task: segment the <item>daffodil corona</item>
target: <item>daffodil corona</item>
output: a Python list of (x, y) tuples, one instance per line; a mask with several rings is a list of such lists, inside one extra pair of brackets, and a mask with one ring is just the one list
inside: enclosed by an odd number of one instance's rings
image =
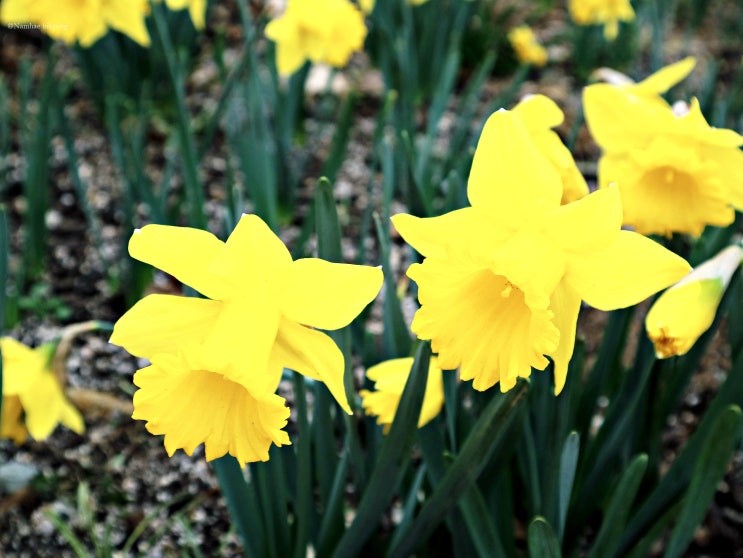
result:
[(654, 344), (657, 358), (666, 358), (687, 353), (700, 337), (713, 323), (719, 304), (735, 270), (739, 267), (743, 253), (741, 246), (735, 245), (727, 248), (711, 259), (694, 268), (687, 276), (664, 292), (653, 305), (646, 316), (645, 324), (648, 335)]
[(621, 230), (622, 210), (618, 188), (610, 188), (589, 195), (573, 203), (561, 205), (562, 183), (558, 174), (536, 148), (519, 116), (502, 109), (489, 117), (476, 149), (468, 184), (468, 196), (471, 206), (434, 218), (423, 219), (403, 214), (393, 216), (393, 223), (404, 239), (424, 256), (423, 263), (411, 265), (407, 273), (417, 283), (420, 305), (411, 327), (419, 338), (430, 340), (442, 369), (460, 368), (461, 380), (473, 379), (473, 388), (483, 391), (499, 382), (503, 392), (513, 387), (518, 377), (529, 377), (532, 367), (544, 371), (551, 358), (554, 362), (555, 392), (562, 390), (573, 351), (577, 319), (581, 300), (599, 309), (608, 310), (633, 305), (684, 276), (690, 268), (686, 262), (658, 244), (634, 232)]
[(733, 221), (736, 209), (743, 209), (743, 154), (738, 147), (743, 144), (743, 137), (731, 130), (712, 128), (706, 121), (695, 98), (690, 105), (672, 107), (659, 95), (688, 73), (693, 66), (693, 59), (687, 59), (660, 71), (638, 84), (594, 84), (584, 89), (584, 108), (588, 127), (603, 152), (599, 164), (599, 181), (601, 188), (614, 184), (619, 185), (624, 212), (624, 222), (643, 234), (659, 234), (669, 236), (674, 233), (686, 233), (699, 236), (707, 225), (726, 226)]
[[(210, 298), (204, 299), (165, 295), (149, 295), (135, 305), (116, 324), (110, 342), (123, 346), (132, 354), (150, 359), (154, 368), (140, 370), (135, 380), (142, 394), (135, 397), (135, 417), (149, 422), (151, 431), (165, 434), (169, 453), (180, 447), (190, 450), (205, 441), (208, 459), (228, 451), (242, 462), (266, 458), (270, 441), (288, 443), (288, 439), (275, 434), (280, 422), (287, 417), (277, 411), (275, 393), (284, 367), (325, 383), (342, 408), (350, 413), (343, 382), (344, 356), (329, 336), (314, 328), (332, 330), (346, 326), (377, 294), (382, 284), (382, 270), (372, 267), (330, 263), (313, 257), (294, 261), (283, 243), (258, 216), (244, 215), (225, 243), (206, 231), (180, 227), (149, 225), (134, 233), (128, 247), (133, 257), (156, 266)], [(210, 422), (199, 429), (185, 428), (185, 415), (201, 408), (201, 417), (230, 416), (235, 428), (213, 435), (222, 425)], [(261, 447), (251, 454), (238, 450), (252, 443)], [(247, 440), (235, 441), (230, 435), (252, 433)], [(246, 412), (253, 414), (249, 427), (243, 423)], [(176, 392), (184, 398), (175, 406)]]
[(3, 0), (0, 6), (0, 22), (6, 25), (35, 25), (52, 38), (59, 39), (69, 44), (78, 42), (83, 47), (89, 47), (108, 32), (109, 28), (119, 31), (143, 46), (149, 46), (150, 40), (145, 21), (150, 9), (149, 2), (145, 0)]
[(266, 36), (276, 43), (276, 65), (280, 74), (287, 75), (294, 73), (308, 60), (317, 63), (326, 63), (336, 67), (344, 66), (354, 52), (361, 50), (367, 32), (362, 12), (347, 0), (288, 0), (284, 14), (271, 21), (266, 27)]
[(61, 386), (50, 366), (55, 347), (52, 343), (44, 344), (34, 350), (9, 337), (2, 337), (0, 341), (3, 364), (3, 390), (2, 428), (0, 437), (13, 439), (17, 443), (23, 442), (29, 434), (36, 440), (44, 440), (50, 436), (59, 423), (79, 434), (84, 431), (84, 420), (76, 408), (66, 399)]
[[(360, 392), (363, 401), (362, 405), (367, 415), (377, 416), (377, 423), (384, 425), (385, 434), (388, 431), (393, 421), (414, 360), (412, 357), (407, 357), (385, 361), (369, 368), (366, 373), (366, 377), (375, 382), (374, 391), (364, 390)], [(436, 357), (431, 357), (430, 360), (426, 386), (418, 423), (419, 428), (424, 426), (439, 414), (444, 404), (443, 379)]]

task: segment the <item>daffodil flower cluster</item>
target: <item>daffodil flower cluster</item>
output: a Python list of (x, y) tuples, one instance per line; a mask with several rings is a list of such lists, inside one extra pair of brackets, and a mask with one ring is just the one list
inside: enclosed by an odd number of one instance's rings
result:
[(593, 25), (604, 24), (604, 35), (607, 40), (613, 40), (617, 37), (619, 29), (619, 21), (627, 22), (634, 20), (635, 14), (629, 0), (570, 0), (568, 6), (571, 17), (574, 22), (580, 25)]
[(144, 420), (151, 434), (165, 434), (164, 444), (170, 456), (180, 447), (190, 454), (204, 442), (207, 461), (229, 453), (242, 463), (267, 460), (271, 443), (280, 446), (291, 442), (284, 430), (289, 414), (283, 398), (275, 394), (285, 367), (324, 383), (344, 411), (351, 413), (343, 383), (344, 357), (331, 338), (317, 329), (332, 330), (344, 327), (375, 297), (382, 285), (382, 270), (373, 267), (330, 263), (313, 257), (293, 261), (283, 242), (256, 215), (244, 215), (225, 243), (206, 231), (182, 227), (148, 225), (134, 232), (128, 248), (133, 257), (162, 269), (208, 298), (195, 298), (157, 294), (143, 298), (117, 322), (110, 341), (127, 349), (131, 354), (149, 359), (151, 364), (135, 373), (134, 418)]
[(733, 222), (736, 209), (743, 209), (743, 153), (739, 148), (743, 143), (743, 136), (731, 130), (710, 127), (702, 114), (698, 101), (694, 98), (689, 106), (670, 105), (660, 96), (688, 74), (694, 66), (694, 59), (686, 59), (662, 70), (637, 84), (626, 81), (620, 84), (600, 83), (589, 86), (584, 91), (584, 111), (589, 129), (603, 151), (599, 164), (599, 182), (602, 189), (615, 184), (621, 193), (625, 224), (630, 225), (643, 234), (659, 234), (669, 236), (674, 233), (686, 233), (699, 236), (707, 225), (726, 226)]
[(554, 361), (555, 393), (562, 391), (574, 346), (577, 319), (582, 299), (598, 309), (609, 310), (632, 305), (683, 277), (690, 269), (685, 261), (653, 241), (632, 231), (621, 230), (622, 206), (618, 188), (607, 188), (562, 206), (563, 183), (556, 169), (536, 146), (520, 116), (502, 109), (491, 116), (485, 125), (476, 150), (468, 184), (468, 196), (471, 206), (435, 218), (420, 218), (404, 214), (395, 215), (392, 222), (403, 238), (425, 257), (422, 263), (412, 265), (406, 274), (417, 283), (420, 305), (411, 326), (419, 338), (431, 341), (433, 351), (438, 353), (438, 366), (444, 369), (460, 369), (461, 380), (473, 380), (473, 388), (484, 391), (499, 382), (502, 392), (514, 387), (518, 377), (529, 377), (532, 368), (543, 370)]
[(289, 0), (283, 14), (269, 22), (265, 31), (267, 37), (276, 43), (276, 64), (279, 74), (290, 75), (299, 69), (307, 60), (317, 63), (326, 63), (332, 66), (341, 67), (345, 65), (353, 53), (362, 49), (367, 31), (363, 15), (359, 8), (347, 0)]
[[(0, 22), (6, 25), (34, 25), (52, 38), (61, 40), (68, 44), (78, 43), (83, 47), (89, 47), (108, 33), (110, 28), (124, 34), (143, 47), (148, 47), (151, 43), (145, 20), (150, 13), (150, 4), (148, 0), (4, 0), (0, 5)], [(191, 19), (198, 30), (205, 27), (206, 0), (164, 0), (168, 8), (175, 11), (188, 8)]]
[(2, 417), (0, 417), (0, 438), (9, 438), (19, 444), (25, 441), (29, 435), (36, 440), (44, 440), (50, 436), (58, 424), (62, 424), (80, 435), (84, 430), (84, 421), (77, 409), (67, 400), (60, 384), (50, 366), (55, 350), (55, 343), (44, 344), (35, 349), (31, 349), (10, 337), (2, 337), (0, 341), (3, 368), (2, 385)]

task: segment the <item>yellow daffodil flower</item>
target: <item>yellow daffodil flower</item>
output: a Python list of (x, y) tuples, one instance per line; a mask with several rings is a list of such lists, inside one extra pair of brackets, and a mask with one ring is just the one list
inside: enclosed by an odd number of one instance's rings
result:
[(558, 173), (562, 182), (562, 194), (561, 203), (565, 204), (580, 199), (589, 193), (588, 187), (570, 152), (557, 135), (552, 129), (562, 123), (565, 116), (555, 102), (543, 95), (531, 95), (522, 100), (511, 111), (521, 119), (539, 152), (545, 157)]
[(178, 11), (188, 8), (190, 17), (196, 29), (204, 29), (207, 4), (207, 0), (165, 0), (166, 6), (173, 11)]
[(30, 24), (37, 25), (43, 32), (55, 39), (59, 39), (69, 44), (79, 43), (82, 47), (89, 47), (108, 32), (110, 28), (125, 34), (142, 46), (149, 46), (150, 39), (145, 23), (150, 8), (148, 0), (3, 0), (0, 4), (0, 22), (8, 26)]
[[(400, 399), (411, 370), (414, 359), (410, 357), (388, 360), (371, 367), (366, 371), (366, 377), (375, 382), (374, 391), (361, 390), (362, 405), (367, 415), (377, 416), (377, 423), (384, 425), (384, 432), (387, 433), (394, 419)], [(437, 358), (431, 356), (430, 360), (426, 386), (418, 423), (419, 428), (424, 426), (439, 414), (444, 404), (444, 397), (442, 371), (438, 366)]]
[(393, 223), (404, 239), (424, 256), (423, 264), (412, 264), (407, 275), (417, 283), (420, 306), (410, 328), (422, 339), (430, 340), (441, 369), (454, 369), (461, 366), (460, 377), (464, 380), (473, 379), (473, 388), (483, 391), (499, 382), (502, 392), (512, 388), (518, 377), (529, 377), (532, 367), (544, 371), (550, 358), (554, 361), (555, 393), (562, 391), (574, 346), (576, 325), (581, 299), (599, 309), (608, 310), (633, 305), (684, 276), (690, 268), (684, 260), (644, 236), (621, 229), (622, 210), (619, 192), (615, 187), (599, 191), (561, 207), (562, 185), (559, 175), (536, 148), (520, 118), (504, 109), (491, 115), (484, 128), (476, 150), (468, 184), (468, 196), (471, 206), (434, 218), (423, 219), (401, 213), (393, 217)]
[[(146, 430), (155, 435), (164, 435), (164, 445), (170, 457), (181, 447), (189, 455), (204, 442), (206, 458), (209, 462), (228, 453), (236, 458), (242, 467), (248, 462), (268, 461), (270, 445), (290, 445), (289, 435), (281, 429), (286, 425), (290, 412), (283, 398), (270, 392), (256, 396), (242, 384), (231, 379), (230, 375), (210, 371), (210, 356), (189, 346), (175, 355), (161, 353), (153, 357), (151, 365), (136, 372), (133, 382), (140, 388), (134, 395), (134, 411), (132, 418), (147, 421)], [(282, 370), (274, 370), (279, 375)]]
[[(85, 430), (82, 416), (65, 398), (62, 388), (50, 367), (50, 363), (55, 349), (55, 344), (44, 344), (34, 350), (9, 337), (2, 337), (0, 341), (3, 363), (3, 407), (2, 418), (3, 422), (1, 436), (11, 438), (18, 443), (24, 441), (27, 433), (37, 440), (43, 440), (49, 437), (59, 423), (79, 434)], [(21, 410), (24, 416), (21, 421)]]
[(728, 247), (713, 258), (694, 268), (687, 276), (664, 292), (655, 302), (646, 316), (645, 324), (647, 333), (654, 344), (656, 355), (660, 359), (687, 353), (700, 337), (712, 324), (724, 292), (743, 257), (743, 248), (737, 245)]
[(531, 64), (538, 67), (542, 67), (547, 63), (548, 57), (546, 49), (540, 44), (536, 36), (530, 27), (524, 25), (513, 28), (508, 34), (508, 38), (519, 62), (523, 64)]
[(604, 24), (604, 35), (607, 40), (614, 40), (618, 34), (618, 22), (622, 21), (626, 22), (634, 20), (635, 16), (634, 11), (629, 0), (570, 0), (568, 6), (571, 17), (576, 24), (583, 25), (591, 25)]
[[(232, 384), (241, 386), (245, 394), (236, 394), (225, 410), (237, 419), (257, 409), (268, 409), (271, 415), (260, 415), (261, 424), (277, 425), (276, 399), (270, 396), (276, 391), (284, 366), (324, 383), (344, 410), (350, 413), (343, 382), (344, 356), (330, 337), (315, 328), (333, 330), (346, 326), (377, 295), (383, 280), (380, 268), (331, 263), (313, 257), (294, 261), (283, 243), (258, 216), (245, 214), (225, 243), (206, 231), (182, 227), (148, 225), (134, 233), (128, 245), (131, 256), (158, 267), (209, 298), (204, 299), (154, 294), (143, 298), (117, 322), (110, 341), (127, 349), (132, 354), (152, 360), (155, 370), (162, 370), (175, 394), (163, 396), (162, 405), (152, 404), (144, 410), (137, 407), (137, 401), (160, 401), (155, 394), (165, 389), (153, 370), (142, 375), (137, 383), (144, 394), (135, 400), (135, 417), (150, 421), (158, 431), (172, 427), (168, 451), (180, 444), (188, 450), (205, 441), (204, 430), (181, 429), (193, 408), (203, 408), (202, 418), (217, 412), (205, 407), (219, 401), (218, 396), (200, 399), (210, 382), (215, 393), (225, 393)], [(157, 355), (176, 355), (186, 353), (180, 376), (175, 374), (176, 364)], [(202, 390), (186, 389), (182, 381), (188, 375)], [(177, 395), (184, 400), (177, 408), (165, 403)], [(221, 437), (218, 450), (206, 448), (211, 456), (225, 447)], [(242, 442), (232, 441), (230, 448), (238, 448)], [(209, 421), (209, 429), (223, 428)], [(248, 460), (245, 451), (235, 458)]]
[(276, 43), (276, 62), (279, 73), (283, 75), (290, 75), (300, 68), (306, 60), (318, 63), (326, 63), (339, 68), (346, 64), (353, 53), (362, 49), (367, 30), (362, 12), (347, 0), (289, 0), (283, 15), (269, 22), (265, 31), (267, 37)]
[(639, 233), (669, 235), (676, 232), (699, 236), (707, 225), (726, 226), (734, 220), (734, 209), (743, 209), (743, 154), (737, 146), (743, 145), (743, 137), (731, 130), (711, 128), (706, 121), (695, 98), (684, 110), (669, 105), (655, 92), (662, 92), (686, 75), (693, 65), (693, 59), (688, 59), (655, 74), (643, 82), (628, 85), (594, 84), (584, 90), (584, 109), (589, 129), (603, 152), (599, 164), (599, 184), (601, 188), (616, 183), (621, 191), (625, 224), (632, 225)]

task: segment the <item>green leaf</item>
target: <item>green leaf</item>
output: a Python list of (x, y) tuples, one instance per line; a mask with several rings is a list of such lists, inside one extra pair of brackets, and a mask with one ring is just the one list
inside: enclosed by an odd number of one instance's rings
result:
[(246, 482), (241, 469), (236, 459), (228, 454), (213, 461), (212, 464), (220, 486), (221, 491), (226, 501), (228, 510), (233, 524), (240, 534), (247, 556), (265, 556), (265, 533), (262, 519), (263, 515), (253, 492)]
[(735, 361), (724, 383), (719, 389), (696, 430), (659, 484), (633, 516), (627, 526), (618, 552), (621, 556), (634, 546), (646, 533), (658, 517), (665, 513), (668, 508), (676, 504), (691, 481), (693, 467), (706, 441), (714, 434), (718, 417), (731, 404), (743, 407), (743, 357)]
[(411, 345), (410, 335), (401, 308), (401, 302), (397, 295), (395, 277), (391, 271), (389, 262), (390, 252), (389, 229), (384, 226), (376, 213), (374, 219), (379, 242), (382, 267), (384, 276), (383, 327), (382, 341), (383, 349), (383, 359), (398, 358), (409, 354)]
[[(8, 263), (9, 241), (8, 235), (7, 212), (4, 205), (0, 205), (0, 336), (2, 336), (5, 324), (6, 316), (6, 292)], [(2, 406), (3, 398), (2, 394), (3, 378), (3, 370), (2, 353), (0, 350), (0, 422), (2, 415)]]
[(563, 447), (560, 461), (558, 495), (558, 537), (562, 539), (568, 508), (570, 501), (578, 460), (580, 444), (580, 438), (577, 432), (573, 431), (568, 436)]
[(390, 551), (391, 558), (401, 558), (410, 556), (459, 501), (462, 496), (474, 483), (493, 453), (500, 445), (510, 428), (519, 405), (527, 391), (528, 382), (520, 380), (513, 389), (504, 394), (494, 394), (470, 432), (458, 456), (407, 532), (398, 545)]
[(562, 558), (559, 542), (550, 524), (542, 517), (536, 517), (529, 526), (527, 535), (528, 541), (529, 558)]
[(419, 342), (410, 374), (389, 432), (382, 442), (376, 463), (352, 523), (339, 542), (333, 554), (334, 558), (343, 558), (357, 555), (376, 527), (382, 514), (391, 500), (410, 456), (426, 385), (430, 355), (429, 343)]
[(648, 463), (648, 456), (640, 453), (631, 463), (622, 476), (612, 496), (600, 529), (588, 558), (601, 558), (607, 556), (612, 556), (616, 546), (619, 541), (624, 530), (641, 481), (646, 471)]
[(706, 440), (694, 467), (690, 486), (684, 497), (679, 518), (669, 541), (664, 558), (680, 557), (693, 538), (694, 532), (705, 516), (709, 505), (716, 491), (718, 482), (724, 475), (741, 432), (742, 414), (738, 406), (730, 406), (720, 413), (709, 436)]

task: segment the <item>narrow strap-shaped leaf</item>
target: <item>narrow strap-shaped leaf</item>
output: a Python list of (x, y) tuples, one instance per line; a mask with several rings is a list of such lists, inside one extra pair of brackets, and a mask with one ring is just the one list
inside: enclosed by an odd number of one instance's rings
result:
[(560, 548), (559, 542), (550, 524), (542, 517), (537, 517), (530, 523), (527, 534), (529, 558), (561, 558), (562, 554)]
[(580, 442), (580, 438), (577, 432), (573, 431), (568, 436), (563, 446), (560, 461), (558, 485), (558, 498), (557, 533), (560, 540), (562, 540), (569, 505), (578, 461)]
[(312, 464), (310, 446), (311, 440), (308, 417), (304, 376), (294, 371), (293, 376), (298, 429), (300, 434), (294, 442), (297, 458), (296, 462), (297, 466), (296, 475), (297, 479), (295, 499), (296, 503), (295, 512), (296, 530), (295, 535), (294, 558), (305, 558), (307, 550), (312, 512)]
[[(474, 547), (482, 558), (487, 558), (491, 556), (506, 556), (498, 533), (496, 521), (488, 509), (484, 499), (475, 483), (471, 488), (464, 494), (459, 503), (459, 515), (455, 511), (447, 517), (447, 522), (452, 538), (452, 543), (456, 549), (466, 550), (467, 541), (462, 538), (468, 534)], [(446, 473), (446, 467), (444, 459), (445, 446), (441, 430), (434, 424), (430, 424), (419, 430), (419, 443), (430, 479), (432, 487), (438, 486)], [(401, 524), (389, 546), (394, 547), (401, 538), (407, 526)], [(448, 374), (452, 379), (456, 380), (453, 374)], [(456, 404), (456, 400), (452, 400), (452, 406)], [(447, 406), (448, 413), (451, 406)]]
[(630, 464), (622, 476), (612, 496), (600, 529), (588, 558), (600, 558), (613, 555), (614, 550), (624, 530), (636, 496), (641, 481), (646, 471), (648, 463), (648, 456), (640, 453)]
[(391, 558), (403, 558), (411, 555), (421, 542), (425, 541), (432, 531), (459, 501), (461, 497), (477, 478), (495, 450), (499, 446), (510, 427), (519, 405), (527, 391), (528, 382), (520, 381), (515, 387), (505, 394), (494, 395), (468, 436), (458, 456), (408, 531), (399, 544), (390, 551)]
[(656, 518), (662, 515), (667, 509), (675, 504), (690, 482), (695, 461), (707, 439), (713, 434), (718, 416), (727, 407), (732, 404), (739, 406), (743, 406), (743, 358), (739, 358), (734, 363), (724, 383), (718, 391), (696, 430), (661, 481), (630, 520), (624, 533), (617, 555), (621, 556), (628, 552), (641, 537), (652, 527)]
[(184, 81), (182, 73), (165, 18), (163, 6), (153, 5), (152, 10), (155, 33), (162, 47), (166, 62), (168, 76), (170, 80), (176, 105), (177, 127), (183, 161), (184, 181), (187, 199), (187, 212), (190, 226), (202, 229), (207, 229), (204, 199), (204, 193), (198, 175), (198, 161), (195, 141), (191, 128), (190, 119), (185, 100)]
[(709, 436), (703, 446), (693, 472), (690, 486), (685, 495), (679, 517), (668, 544), (664, 558), (675, 558), (681, 556), (692, 540), (696, 528), (703, 519), (717, 488), (717, 484), (724, 475), (736, 444), (740, 437), (742, 416), (740, 408), (736, 406), (729, 406), (720, 413)]
[(390, 254), (389, 231), (383, 225), (378, 215), (374, 214), (374, 219), (379, 242), (383, 274), (384, 274), (383, 327), (382, 339), (384, 358), (398, 358), (409, 354), (411, 345), (410, 335), (402, 311), (400, 301), (397, 295), (395, 280), (390, 268), (389, 259)]
[(343, 558), (357, 555), (376, 527), (382, 514), (391, 500), (405, 466), (410, 457), (410, 450), (414, 440), (426, 385), (430, 356), (430, 345), (425, 342), (419, 342), (412, 367), (389, 433), (382, 442), (378, 457), (365, 492), (357, 510), (354, 520), (339, 542), (333, 554), (334, 558)]
[[(0, 336), (2, 336), (4, 329), (6, 317), (6, 303), (5, 305), (7, 280), (9, 241), (8, 234), (7, 211), (5, 205), (0, 205)], [(3, 395), (2, 391), (3, 383), (3, 370), (2, 353), (0, 350), (0, 421), (1, 423)]]
[(221, 491), (225, 499), (232, 522), (241, 536), (246, 555), (251, 556), (266, 556), (265, 545), (265, 533), (261, 511), (256, 500), (254, 492), (244, 479), (242, 470), (235, 458), (229, 455), (228, 454), (211, 462), (220, 486)]
[(343, 535), (344, 523), (332, 519), (339, 517), (343, 520), (343, 511), (342, 507), (344, 500), (348, 472), (349, 452), (343, 452), (335, 470), (335, 474), (329, 495), (325, 507), (325, 511), (322, 515), (317, 537), (316, 548), (318, 557), (329, 556), (333, 548), (333, 544)]

